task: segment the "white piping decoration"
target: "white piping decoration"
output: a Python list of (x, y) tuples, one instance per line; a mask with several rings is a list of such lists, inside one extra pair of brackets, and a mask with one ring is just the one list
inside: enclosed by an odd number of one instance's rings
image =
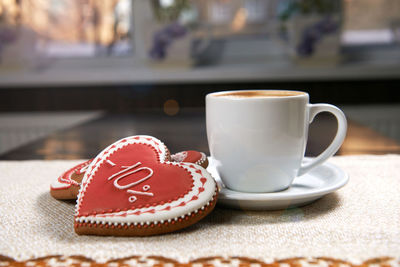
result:
[(200, 152), (201, 156), (201, 157), (202, 158), (195, 163), (199, 165), (203, 163), (204, 163), (207, 158), (207, 156), (202, 152)]
[[(132, 171), (129, 171), (141, 165), (141, 162), (137, 162), (137, 163), (130, 166), (122, 166), (120, 167), (124, 169), (123, 170), (116, 173), (109, 177), (107, 180), (111, 180), (119, 175), (121, 175), (119, 177), (115, 179), (113, 183), (115, 187), (121, 190), (123, 190), (134, 186), (143, 182), (153, 176), (154, 171), (151, 168), (147, 167), (141, 167), (136, 169)], [(121, 185), (117, 182), (125, 177), (126, 177), (143, 170), (148, 170), (149, 174), (143, 178), (139, 180), (126, 185)], [(125, 192), (132, 194), (134, 194), (128, 198), (129, 202), (133, 203), (137, 200), (137, 196), (134, 195), (140, 195), (153, 196), (155, 195), (151, 192), (145, 192), (150, 189), (150, 185), (145, 185), (142, 187), (143, 191), (140, 191), (129, 189)]]
[(188, 152), (187, 151), (184, 151), (171, 155), (171, 160), (177, 162), (182, 162), (187, 158), (188, 154)]
[(123, 170), (122, 170), (114, 174), (107, 179), (110, 180), (119, 175), (120, 174), (121, 174), (134, 168), (141, 164), (140, 162), (139, 162), (135, 164), (130, 166), (121, 166), (121, 168), (125, 169)]
[(83, 167), (79, 170), (79, 173), (82, 173), (86, 172), (89, 166), (89, 164)]
[[(147, 167), (142, 167), (137, 169), (122, 175), (115, 180), (114, 181), (114, 186), (121, 190), (124, 189), (134, 186), (148, 179), (153, 175), (153, 171), (151, 168)], [(142, 170), (148, 170), (149, 172), (149, 174), (145, 177), (137, 181), (126, 185), (122, 185), (118, 184), (118, 181), (123, 178), (130, 175), (140, 171)], [(140, 161), (139, 164), (141, 164)], [(110, 180), (109, 178), (108, 180)]]
[(108, 159), (105, 161), (112, 166), (113, 166), (117, 165)]
[[(154, 196), (154, 194), (150, 192), (146, 192), (133, 190), (127, 190), (127, 193), (135, 194), (137, 195), (141, 195)], [(129, 197), (129, 201), (132, 203), (136, 201), (137, 199), (138, 198), (134, 195), (133, 195)]]

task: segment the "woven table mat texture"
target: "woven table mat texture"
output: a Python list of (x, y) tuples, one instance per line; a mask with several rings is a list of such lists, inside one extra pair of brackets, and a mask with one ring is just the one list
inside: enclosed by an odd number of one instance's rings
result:
[(340, 167), (350, 175), (350, 181), (346, 186), (307, 206), (279, 211), (242, 211), (218, 207), (208, 216), (197, 224), (175, 233), (150, 237), (118, 237), (77, 236), (73, 230), (74, 202), (58, 201), (52, 198), (49, 193), (49, 186), (63, 171), (84, 160), (46, 161), (0, 161), (0, 255), (12, 258), (19, 261), (52, 255), (82, 255), (99, 262), (130, 256), (161, 256), (181, 262), (185, 262), (204, 257), (247, 257), (264, 261), (294, 257), (328, 257), (351, 262), (355, 264), (378, 257), (391, 257), (399, 260), (400, 254), (400, 155), (391, 155), (377, 156), (365, 155), (361, 156), (339, 156), (331, 158), (330, 162)]

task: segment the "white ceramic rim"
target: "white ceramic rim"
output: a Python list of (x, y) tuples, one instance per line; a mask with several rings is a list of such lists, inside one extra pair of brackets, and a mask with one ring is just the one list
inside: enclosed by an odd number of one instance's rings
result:
[[(293, 90), (268, 89), (249, 89), (247, 90), (235, 90), (221, 91), (210, 93), (206, 95), (206, 98), (213, 98), (218, 97), (222, 99), (237, 100), (257, 100), (261, 99), (266, 100), (271, 99), (279, 99), (298, 98), (309, 97), (308, 93), (303, 91)], [(221, 95), (233, 93), (241, 93), (244, 92), (271, 92), (269, 93), (275, 92), (292, 93), (296, 93), (296, 95), (269, 96), (267, 97), (263, 96), (259, 96), (247, 97), (246, 98), (242, 97), (237, 97), (221, 96)]]

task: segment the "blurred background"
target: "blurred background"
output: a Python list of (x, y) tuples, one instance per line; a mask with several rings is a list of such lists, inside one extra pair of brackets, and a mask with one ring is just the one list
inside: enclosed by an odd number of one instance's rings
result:
[(343, 108), (348, 117), (372, 128), (400, 143), (400, 59), (400, 0), (145, 0), (0, 0), (0, 154), (58, 131), (101, 117), (105, 113), (137, 114), (149, 110), (155, 110), (166, 116), (177, 116), (187, 109), (204, 109), (204, 95), (214, 91), (240, 89), (292, 89), (310, 92), (312, 103), (321, 102), (332, 103)]

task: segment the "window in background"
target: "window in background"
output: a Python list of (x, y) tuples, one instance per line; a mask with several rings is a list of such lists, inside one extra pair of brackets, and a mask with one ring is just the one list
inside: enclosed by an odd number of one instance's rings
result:
[(351, 45), (381, 44), (400, 43), (400, 0), (344, 0), (344, 30), (342, 38), (344, 44)]
[[(126, 55), (132, 53), (132, 40), (133, 33), (132, 22), (132, 0), (1, 0), (0, 5), (0, 57), (4, 61), (21, 57), (34, 57), (39, 54), (48, 57), (89, 57)], [(400, 41), (400, 0), (343, 0), (343, 33), (342, 40), (345, 45), (362, 44), (391, 43)], [(276, 19), (276, 5), (283, 2), (307, 2), (307, 0), (206, 0), (193, 2), (199, 6), (201, 18), (205, 24), (213, 25), (217, 32), (229, 32), (235, 34), (264, 32), (273, 19)], [(172, 5), (178, 0), (164, 0), (159, 3), (166, 5)], [(7, 44), (13, 42), (13, 46), (8, 48)]]
[[(3, 52), (3, 61), (16, 56), (18, 52), (23, 51), (20, 57), (53, 57), (85, 57), (126, 55), (132, 52), (130, 36), (132, 35), (131, 18), (131, 0), (6, 0), (1, 0), (0, 5), (0, 35), (12, 35), (13, 45), (5, 48), (7, 52)], [(0, 44), (4, 44), (4, 40), (0, 40)]]
[[(71, 83), (104, 81), (127, 82), (152, 80), (155, 76), (150, 72), (158, 67), (187, 68), (199, 68), (198, 72), (191, 72), (189, 76), (165, 72), (163, 77), (168, 80), (205, 80), (212, 76), (198, 66), (218, 65), (225, 76), (221, 79), (240, 79), (234, 69), (238, 66), (243, 67), (242, 77), (273, 78), (287, 72), (288, 77), (298, 77), (296, 71), (301, 70), (301, 76), (316, 78), (315, 70), (302, 68), (303, 64), (314, 66), (341, 66), (353, 64), (355, 70), (364, 75), (363, 67), (375, 64), (377, 73), (398, 75), (400, 34), (400, 0), (0, 0), (0, 84), (27, 84), (47, 82), (51, 83), (64, 82)], [(333, 73), (326, 71), (327, 77), (350, 76), (338, 67)], [(274, 74), (280, 67), (286, 71), (280, 71)]]
[(263, 0), (205, 0), (197, 3), (200, 13), (200, 17), (209, 27), (213, 28), (214, 34), (221, 35), (236, 35), (249, 34), (253, 35), (262, 34), (264, 35), (271, 30), (270, 24), (275, 20), (275, 11), (278, 0), (271, 0), (267, 1)]

